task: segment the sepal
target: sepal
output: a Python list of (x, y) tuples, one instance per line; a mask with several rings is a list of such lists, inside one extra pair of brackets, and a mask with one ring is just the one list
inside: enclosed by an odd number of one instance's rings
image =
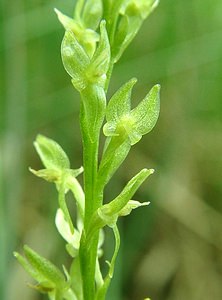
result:
[(82, 29), (82, 25), (81, 27), (80, 22), (78, 22), (72, 18), (64, 14), (58, 10), (59, 9), (54, 8), (55, 13), (56, 13), (58, 18), (60, 22), (63, 26), (65, 30), (70, 31), (71, 31), (77, 36), (79, 36)]
[(67, 72), (72, 78), (72, 82), (74, 86), (78, 91), (82, 91), (87, 85), (87, 80), (85, 76), (86, 72), (87, 69), (90, 63), (90, 59), (86, 52), (82, 46), (78, 41), (72, 31), (66, 31), (63, 39), (61, 47), (61, 51), (62, 59), (64, 67)]
[(70, 163), (68, 158), (66, 154), (63, 150), (60, 145), (51, 139), (48, 138), (42, 135), (38, 135), (35, 142), (34, 141), (34, 146), (44, 166), (48, 169), (60, 170), (69, 169), (70, 167)]
[(106, 23), (103, 19), (100, 24), (100, 37), (98, 46), (92, 58), (89, 66), (87, 70), (87, 77), (90, 83), (95, 84), (102, 86), (105, 86), (106, 74), (108, 70), (110, 61), (110, 46), (108, 37), (106, 29)]
[(137, 81), (137, 79), (133, 78), (121, 87), (111, 98), (107, 106), (106, 111), (106, 118), (107, 122), (104, 126), (103, 130), (105, 135), (108, 136), (119, 135), (119, 133), (114, 131), (116, 131), (116, 128), (119, 121), (123, 116), (127, 116), (130, 110), (131, 104), (131, 96), (133, 87)]
[(138, 133), (141, 137), (151, 131), (155, 125), (157, 121), (159, 116), (160, 106), (160, 86), (161, 85), (157, 84), (151, 90), (144, 99), (140, 102), (138, 106), (131, 111), (131, 115), (132, 119), (136, 120), (134, 127), (135, 132), (139, 132)]

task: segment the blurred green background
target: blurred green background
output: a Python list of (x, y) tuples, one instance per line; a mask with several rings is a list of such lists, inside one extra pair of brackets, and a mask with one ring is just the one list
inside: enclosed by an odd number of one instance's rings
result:
[[(127, 159), (107, 189), (106, 194), (108, 199), (117, 194), (128, 180), (143, 167), (153, 167), (157, 171), (142, 187), (134, 198), (143, 201), (152, 201), (147, 209), (139, 209), (119, 222), (122, 238), (115, 276), (109, 294), (109, 300), (140, 300), (148, 296), (155, 300), (218, 300), (222, 299), (222, 186), (221, 182), (222, 158), (222, 6), (221, 0), (162, 0), (158, 8), (145, 23), (138, 35), (116, 67), (111, 82), (110, 95), (127, 80), (135, 76), (139, 79), (134, 91), (134, 104), (136, 104), (156, 82), (161, 84), (161, 112), (159, 121), (155, 129), (133, 148)], [(69, 155), (73, 168), (78, 168), (82, 163), (82, 152), (78, 120), (79, 98), (70, 83), (70, 79), (63, 69), (60, 56), (60, 47), (63, 31), (53, 11), (53, 6), (71, 15), (74, 5), (73, 0), (19, 0), (13, 1), (1, 0), (0, 7), (0, 162), (0, 300), (34, 300), (47, 298), (26, 286), (30, 279), (12, 256), (13, 250), (22, 251), (22, 246), (25, 242), (60, 266), (64, 263), (68, 267), (70, 260), (63, 250), (64, 242), (57, 234), (54, 224), (54, 217), (57, 205), (56, 192), (54, 186), (35, 178), (28, 170), (28, 166), (38, 169), (41, 165), (32, 145), (37, 134), (41, 133), (58, 141)], [(112, 236), (108, 230), (104, 255), (108, 256), (113, 249)]]

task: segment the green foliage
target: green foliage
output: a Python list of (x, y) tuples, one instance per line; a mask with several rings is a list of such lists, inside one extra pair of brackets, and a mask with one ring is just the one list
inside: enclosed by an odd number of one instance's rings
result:
[[(36, 288), (48, 294), (50, 299), (84, 300), (105, 299), (110, 282), (114, 272), (114, 267), (120, 244), (120, 238), (117, 225), (118, 217), (127, 215), (135, 208), (149, 204), (149, 202), (141, 203), (132, 199), (133, 195), (149, 175), (153, 173), (153, 169), (144, 169), (131, 179), (115, 199), (105, 204), (103, 194), (105, 186), (126, 157), (132, 145), (136, 144), (143, 136), (152, 130), (156, 123), (159, 115), (159, 97), (160, 85), (155, 85), (143, 100), (135, 108), (131, 110), (131, 91), (137, 79), (132, 79), (121, 87), (111, 98), (107, 105), (107, 91), (113, 67), (136, 34), (147, 16), (152, 12), (158, 1), (132, 0), (107, 1), (79, 0), (76, 5), (74, 18), (67, 16), (55, 9), (59, 19), (65, 29), (65, 34), (62, 42), (61, 51), (64, 68), (70, 76), (72, 84), (80, 94), (81, 99), (80, 118), (83, 146), (84, 184), (83, 190), (76, 178), (83, 171), (82, 167), (74, 170), (70, 168), (70, 162), (65, 152), (56, 142), (39, 134), (34, 145), (45, 168), (37, 171), (30, 169), (35, 175), (55, 184), (58, 191), (58, 207), (55, 220), (58, 231), (66, 242), (66, 250), (73, 259), (69, 273), (64, 268), (65, 276), (51, 263), (26, 246), (24, 248), (25, 257), (15, 252), (16, 258), (29, 273), (38, 283)], [(109, 269), (107, 275), (103, 276), (100, 270), (99, 259), (102, 254), (103, 235), (102, 228), (107, 225), (112, 228), (115, 239), (115, 246), (112, 259), (108, 263)], [(71, 190), (77, 205), (77, 219), (75, 223), (66, 204), (66, 195)], [(101, 160), (98, 160), (98, 153), (100, 137), (102, 127), (106, 139)]]

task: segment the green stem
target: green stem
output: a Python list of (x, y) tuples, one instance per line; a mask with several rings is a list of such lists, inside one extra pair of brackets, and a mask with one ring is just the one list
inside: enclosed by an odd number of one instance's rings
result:
[[(91, 241), (90, 248), (88, 242), (88, 237), (86, 236), (89, 226), (92, 217), (95, 211), (101, 206), (102, 200), (98, 201), (96, 186), (97, 180), (98, 161), (98, 157), (99, 139), (102, 122), (96, 126), (96, 131), (93, 140), (90, 134), (90, 130), (89, 125), (86, 119), (85, 108), (82, 100), (81, 107), (81, 111), (80, 118), (82, 135), (83, 145), (83, 155), (84, 177), (85, 204), (84, 227), (80, 245), (80, 259), (83, 288), (84, 300), (93, 300), (95, 297), (95, 273), (97, 256), (97, 252), (99, 236), (99, 231), (95, 234)], [(90, 97), (95, 97), (96, 100), (98, 96), (94, 90), (90, 90), (95, 92), (95, 95), (90, 94)]]
[(95, 187), (97, 175), (98, 155), (98, 140), (94, 142), (91, 142), (89, 137), (87, 136), (86, 138), (87, 132), (85, 132), (83, 133), (85, 137), (83, 141), (83, 155), (84, 175), (84, 179), (85, 201), (85, 207), (84, 226), (85, 230), (87, 230), (90, 219), (94, 211), (95, 211), (94, 202)]
[(96, 179), (97, 169), (98, 145), (97, 141), (92, 144), (83, 124), (82, 128), (83, 142), (83, 154), (84, 176), (85, 202), (84, 228), (84, 231), (82, 235), (80, 249), (80, 253), (81, 267), (83, 287), (84, 299), (87, 300), (93, 300), (95, 292), (95, 284), (94, 279), (95, 269), (96, 255), (97, 245), (98, 241), (94, 240), (91, 248), (87, 250), (87, 239), (85, 235), (92, 215), (94, 211), (94, 190)]
[(85, 235), (85, 233), (83, 233), (81, 241), (80, 250), (80, 256), (81, 270), (83, 286), (83, 290), (84, 300), (94, 300), (95, 298), (95, 272), (96, 268), (97, 250), (99, 235), (98, 233), (94, 235), (92, 242), (90, 247), (88, 247), (88, 239)]

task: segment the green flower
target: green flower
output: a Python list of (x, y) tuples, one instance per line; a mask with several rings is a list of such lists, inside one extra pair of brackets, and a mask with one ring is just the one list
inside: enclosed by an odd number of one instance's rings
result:
[(160, 105), (159, 95), (160, 89), (160, 85), (155, 85), (142, 101), (141, 101), (137, 107), (131, 110), (131, 92), (136, 80), (132, 79), (119, 89), (114, 95), (109, 102), (106, 113), (106, 118), (107, 122), (104, 126), (103, 131), (106, 136), (114, 137), (117, 136), (122, 137), (123, 140), (128, 139), (130, 144), (133, 145), (137, 143), (142, 137), (144, 135), (151, 131), (155, 125), (157, 121), (159, 115)]

